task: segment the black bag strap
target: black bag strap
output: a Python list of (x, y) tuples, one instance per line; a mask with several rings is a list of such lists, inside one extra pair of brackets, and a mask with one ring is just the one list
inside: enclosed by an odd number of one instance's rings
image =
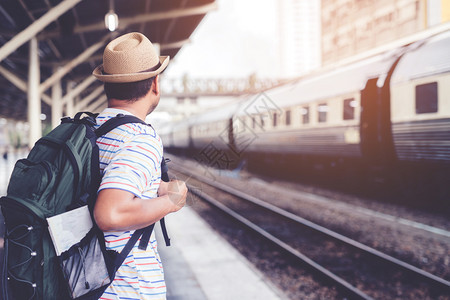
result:
[[(168, 169), (167, 162), (171, 161), (168, 158), (167, 160), (163, 157), (162, 156), (161, 167), (161, 179), (162, 181), (167, 182), (170, 180), (168, 174)], [(140, 243), (138, 247), (141, 250), (146, 250), (148, 244), (150, 239), (151, 233), (151, 231), (146, 231), (142, 236)], [(167, 230), (165, 223), (165, 219), (163, 217), (160, 221), (161, 228), (165, 242), (166, 246), (170, 246), (170, 239), (168, 235)]]
[(80, 111), (82, 112), (78, 112), (74, 117), (74, 120), (81, 120), (81, 116), (84, 114), (85, 114), (94, 119), (98, 116), (98, 113), (94, 113), (86, 111)]
[[(144, 230), (138, 248), (145, 251), (150, 240), (150, 239), (154, 224), (153, 224), (143, 229)], [(170, 246), (170, 239), (167, 232), (167, 228), (166, 227), (164, 218), (163, 218), (159, 221), (160, 223), (162, 232), (165, 242), (166, 246)], [(151, 230), (148, 230), (150, 226), (152, 226)]]
[[(145, 230), (149, 228), (150, 227), (146, 227), (145, 229), (144, 227), (144, 231), (141, 237), (140, 243), (139, 244), (138, 249), (146, 251), (148, 244), (149, 243), (152, 231), (150, 230)], [(149, 226), (153, 227), (152, 228), (153, 230), (154, 224), (153, 224)]]
[[(170, 180), (168, 173), (168, 168), (167, 163), (170, 162), (170, 159), (165, 159), (163, 156), (161, 164), (161, 180), (165, 182), (169, 182)], [(166, 246), (170, 246), (170, 239), (168, 235), (165, 223), (165, 219), (163, 217), (160, 221), (161, 228), (164, 238), (166, 245)]]
[(129, 240), (120, 253), (116, 258), (114, 264), (116, 268), (116, 270), (120, 267), (136, 243), (139, 239), (144, 233), (149, 232), (149, 236), (153, 230), (155, 224), (153, 224), (149, 226), (135, 231)]
[(165, 219), (163, 217), (160, 221), (161, 228), (164, 238), (166, 245), (166, 246), (170, 246), (170, 239), (168, 235), (165, 223)]
[(131, 123), (139, 123), (150, 126), (149, 124), (135, 116), (131, 115), (118, 114), (117, 116), (110, 119), (103, 124), (97, 129), (95, 131), (97, 137), (103, 136), (104, 135), (115, 128), (121, 125)]

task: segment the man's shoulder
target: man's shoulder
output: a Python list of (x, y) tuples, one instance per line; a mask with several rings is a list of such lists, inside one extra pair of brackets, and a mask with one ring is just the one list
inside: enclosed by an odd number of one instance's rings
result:
[[(141, 131), (137, 131), (143, 128), (133, 128), (130, 130), (136, 130), (130, 134), (130, 138), (128, 140), (129, 142), (144, 146), (162, 148), (162, 143), (161, 139), (154, 129), (150, 126), (147, 127), (149, 128), (145, 128)], [(131, 128), (132, 127), (137, 126), (135, 127), (140, 127), (144, 124), (129, 124)]]
[[(152, 126), (140, 123), (128, 123), (118, 126), (114, 130), (118, 131), (122, 134), (127, 137), (126, 140), (134, 139), (137, 136), (144, 136), (144, 138), (155, 139), (160, 139), (156, 132)], [(124, 110), (112, 108), (107, 108), (99, 114), (96, 119), (97, 123), (97, 127), (99, 127), (107, 121), (112, 118), (113, 118), (119, 114), (132, 115), (132, 114)]]

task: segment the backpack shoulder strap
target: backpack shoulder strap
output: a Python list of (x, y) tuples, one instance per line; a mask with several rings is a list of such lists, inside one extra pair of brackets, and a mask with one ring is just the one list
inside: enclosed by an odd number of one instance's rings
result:
[(95, 131), (97, 137), (103, 136), (104, 135), (115, 128), (121, 125), (131, 123), (139, 123), (150, 126), (149, 124), (135, 116), (131, 115), (118, 114), (117, 116), (110, 119), (103, 124), (97, 129)]
[(129, 240), (120, 253), (116, 258), (114, 263), (116, 270), (120, 267), (136, 243), (142, 235), (148, 232), (149, 236), (152, 232), (155, 224), (153, 224), (149, 226), (135, 231)]

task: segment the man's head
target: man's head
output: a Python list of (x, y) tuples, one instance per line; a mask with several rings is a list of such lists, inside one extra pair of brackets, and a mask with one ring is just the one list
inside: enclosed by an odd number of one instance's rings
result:
[(150, 78), (154, 77), (159, 74), (167, 67), (169, 60), (169, 56), (158, 56), (156, 49), (147, 37), (140, 33), (134, 32), (120, 36), (109, 43), (104, 50), (103, 59), (103, 64), (94, 69), (93, 75), (101, 81), (111, 83), (124, 83), (141, 81)]
[(169, 56), (158, 56), (156, 49), (147, 37), (140, 33), (134, 32), (119, 37), (110, 42), (105, 48), (103, 56), (103, 64), (97, 67), (93, 72), (94, 76), (105, 83), (105, 92), (109, 101), (112, 99), (119, 100), (125, 100), (130, 103), (134, 102), (147, 95), (150, 90), (156, 94), (155, 103), (151, 109), (152, 111), (159, 101), (159, 87), (157, 77), (168, 65), (169, 60)]

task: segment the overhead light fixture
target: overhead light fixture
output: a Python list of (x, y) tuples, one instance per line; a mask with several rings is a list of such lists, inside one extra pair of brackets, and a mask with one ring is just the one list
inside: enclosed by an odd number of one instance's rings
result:
[(112, 0), (110, 0), (109, 5), (110, 3), (110, 8), (109, 12), (105, 15), (105, 25), (108, 30), (112, 32), (116, 30), (118, 27), (118, 17), (116, 13), (114, 11), (114, 1)]
[(118, 27), (118, 18), (117, 14), (114, 13), (114, 11), (109, 11), (105, 16), (105, 25), (108, 30), (112, 32), (116, 30)]

